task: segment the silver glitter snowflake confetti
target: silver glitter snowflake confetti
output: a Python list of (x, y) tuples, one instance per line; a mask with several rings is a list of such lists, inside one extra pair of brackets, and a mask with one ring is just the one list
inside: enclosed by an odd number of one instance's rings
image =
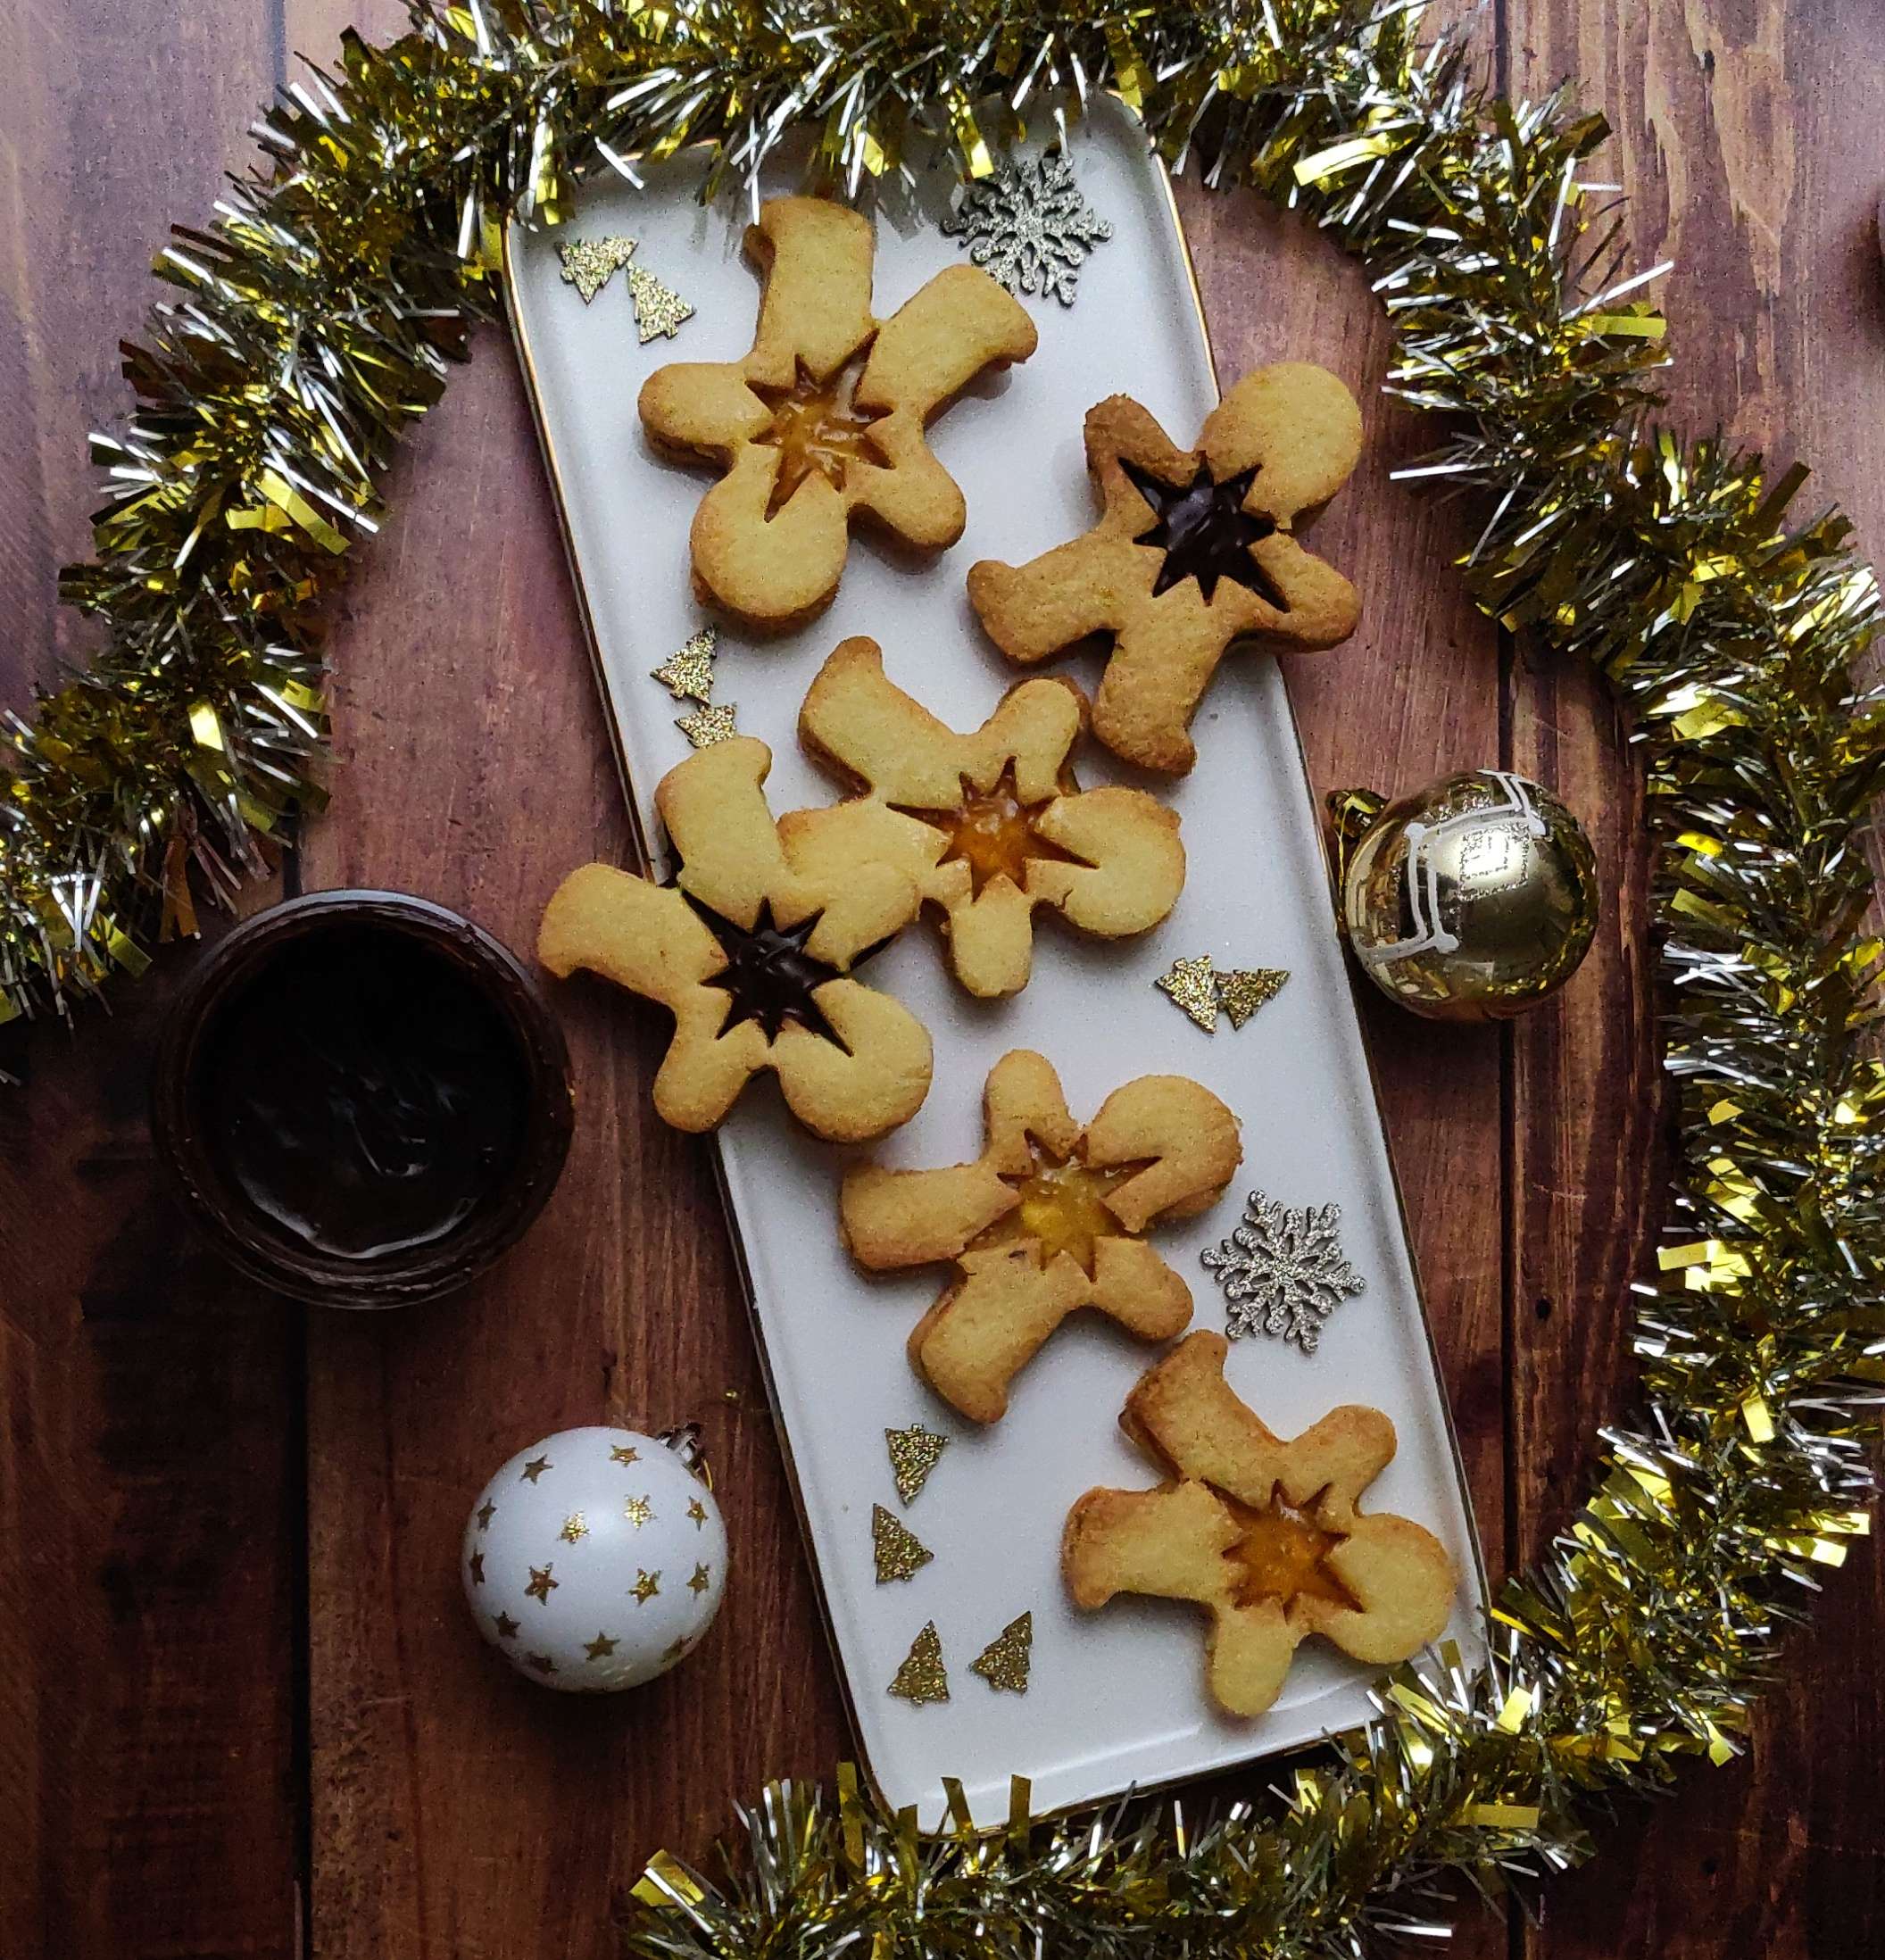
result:
[(963, 241), (973, 263), (984, 269), (1011, 294), (1039, 294), (1072, 305), (1083, 262), (1097, 243), (1110, 239), (1112, 226), (1092, 211), (1081, 194), (1067, 155), (1058, 150), (1035, 160), (1003, 161), (992, 176), (967, 187), (955, 211), (940, 226), (944, 235)]
[(1342, 1300), (1365, 1291), (1365, 1283), (1348, 1261), (1338, 1240), (1341, 1208), (1334, 1203), (1293, 1209), (1254, 1191), (1247, 1198), (1243, 1222), (1218, 1247), (1201, 1255), (1202, 1265), (1216, 1276), (1228, 1303), (1227, 1333), (1233, 1340), (1258, 1332), (1295, 1341), (1307, 1355), (1315, 1353), (1324, 1323)]

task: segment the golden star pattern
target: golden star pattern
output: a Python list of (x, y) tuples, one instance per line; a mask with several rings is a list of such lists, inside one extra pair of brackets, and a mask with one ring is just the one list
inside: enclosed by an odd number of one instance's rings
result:
[(589, 1530), (583, 1512), (575, 1512), (565, 1519), (559, 1535), (562, 1541), (573, 1544), (577, 1542), (587, 1534)]
[(528, 1665), (540, 1674), (546, 1677), (559, 1672), (555, 1662), (552, 1657), (546, 1654), (531, 1653), (527, 1656)]
[(552, 1576), (552, 1563), (548, 1563), (542, 1568), (530, 1567), (530, 1582), (525, 1589), (526, 1595), (547, 1606), (549, 1592), (561, 1584)]
[(652, 1521), (654, 1515), (650, 1499), (645, 1495), (638, 1497), (631, 1495), (625, 1499), (623, 1516), (633, 1527), (639, 1529)]
[(585, 1644), (585, 1651), (587, 1658), (592, 1661), (613, 1656), (619, 1643), (617, 1640), (608, 1636), (600, 1629), (594, 1640)]
[(644, 1604), (659, 1593), (660, 1571), (652, 1573), (638, 1567), (637, 1580), (630, 1590), (638, 1604)]
[(692, 1575), (686, 1582), (688, 1589), (697, 1594), (704, 1593), (710, 1585), (710, 1567), (705, 1563), (696, 1563)]
[[(714, 660), (718, 629), (709, 623), (670, 655), (663, 665), (652, 671), (651, 677), (662, 683), (676, 700), (692, 700), (704, 706), (710, 702), (714, 685)], [(632, 1449), (627, 1459), (617, 1457), (617, 1460), (635, 1460)]]
[(702, 749), (732, 739), (738, 732), (735, 719), (736, 703), (728, 703), (719, 706), (702, 706), (688, 716), (676, 718), (675, 726), (685, 735), (693, 748)]
[(474, 1585), (481, 1585), (485, 1583), (485, 1575), (482, 1551), (471, 1553), (469, 1561), (469, 1569), (471, 1581)]
[(627, 236), (612, 235), (597, 239), (569, 241), (559, 247), (561, 281), (574, 286), (586, 306), (607, 284), (617, 270), (627, 265), (638, 241)]
[(496, 1507), (488, 1499), (479, 1507), (476, 1514), (478, 1529), (481, 1532), (487, 1532), (492, 1519), (495, 1516)]
[(522, 1480), (536, 1484), (543, 1474), (554, 1466), (546, 1456), (527, 1461), (520, 1473)]
[(680, 1637), (672, 1641), (663, 1651), (661, 1657), (664, 1662), (671, 1663), (682, 1657), (688, 1651), (688, 1644), (685, 1637)]
[(697, 1530), (703, 1528), (708, 1519), (708, 1515), (703, 1504), (697, 1497), (690, 1499), (685, 1515), (695, 1524)]
[(627, 1465), (633, 1464), (639, 1460), (638, 1452), (634, 1446), (619, 1444), (610, 1447), (610, 1460), (616, 1464)]
[(508, 1640), (516, 1638), (520, 1629), (520, 1623), (504, 1612), (501, 1611), (494, 1616), (494, 1625), (500, 1637)]

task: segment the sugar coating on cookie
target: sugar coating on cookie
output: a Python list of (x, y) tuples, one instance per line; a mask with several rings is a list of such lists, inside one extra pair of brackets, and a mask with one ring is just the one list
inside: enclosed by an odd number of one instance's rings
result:
[(1070, 1511), (1063, 1539), (1063, 1573), (1075, 1605), (1092, 1610), (1122, 1592), (1196, 1602), (1208, 1613), (1208, 1680), (1214, 1699), (1231, 1715), (1257, 1715), (1275, 1703), (1300, 1641), (1318, 1634), (1359, 1661), (1383, 1665), (1407, 1660), (1444, 1631), (1457, 1585), (1448, 1551), (1424, 1527), (1393, 1514), (1361, 1514), (1358, 1501), (1395, 1454), (1395, 1428), (1381, 1411), (1354, 1404), (1336, 1408), (1293, 1440), (1278, 1438), (1224, 1380), (1227, 1342), (1219, 1333), (1199, 1331), (1144, 1376), (1128, 1399), (1121, 1426), (1167, 1474), (1167, 1482), (1150, 1491), (1092, 1490)]
[(971, 1419), (991, 1424), (1005, 1415), (1010, 1382), (1070, 1312), (1092, 1306), (1143, 1341), (1166, 1341), (1183, 1330), (1192, 1311), (1189, 1287), (1145, 1240), (1153, 1225), (1194, 1216), (1221, 1195), (1241, 1158), (1237, 1120), (1226, 1106), (1202, 1085), (1176, 1076), (1144, 1076), (1115, 1090), (1084, 1127), (1070, 1117), (1057, 1073), (1041, 1054), (1015, 1050), (997, 1062), (984, 1085), (985, 1149), (975, 1162), (926, 1171), (862, 1166), (846, 1176), (841, 1197), (841, 1236), (853, 1257), (869, 1270), (889, 1270), (951, 1260), (958, 1275), (917, 1325), (908, 1346), (914, 1367), (947, 1402)]
[(870, 520), (915, 548), (937, 551), (957, 542), (967, 520), (963, 494), (927, 445), (926, 425), (983, 372), (1028, 358), (1038, 337), (1026, 310), (984, 270), (963, 265), (940, 271), (885, 320), (872, 313), (875, 235), (869, 220), (843, 205), (813, 196), (768, 200), (744, 240), (765, 280), (753, 346), (739, 361), (670, 363), (654, 371), (640, 392), (639, 414), (649, 436), (663, 450), (717, 464), (725, 474), (702, 499), (690, 531), (693, 576), (702, 596), (757, 628), (779, 629), (804, 622), (831, 601), (841, 581), (853, 516)]
[(763, 796), (772, 756), (761, 742), (740, 736), (696, 752), (660, 781), (655, 802), (680, 868), (666, 885), (602, 864), (574, 870), (553, 894), (539, 925), (538, 959), (560, 977), (583, 967), (670, 1009), (676, 1029), (653, 1086), (657, 1113), (678, 1129), (702, 1132), (721, 1122), (754, 1074), (773, 1070), (789, 1109), (812, 1133), (835, 1142), (870, 1141), (908, 1119), (921, 1104), (932, 1076), (929, 1034), (901, 1003), (851, 977), (852, 968), (914, 919), (920, 900), (898, 867), (828, 851), (815, 869), (799, 863)]
[(1257, 636), (1290, 648), (1325, 648), (1348, 637), (1359, 616), (1359, 598), (1346, 578), (1307, 551), (1293, 534), (1300, 519), (1341, 489), (1360, 457), (1361, 419), (1354, 397), (1337, 377), (1313, 364), (1283, 363), (1256, 370), (1238, 382), (1207, 419), (1195, 449), (1180, 451), (1146, 409), (1123, 394), (1099, 403), (1085, 418), (1086, 460), (1103, 511), (1089, 532), (1019, 567), (984, 560), (968, 572), (968, 595), (984, 627), (1008, 657), (1026, 664), (1045, 660), (1098, 633), (1111, 635), (1113, 649), (1092, 707), (1095, 735), (1119, 755), (1145, 768), (1183, 774), (1196, 760), (1188, 727), (1217, 668), (1233, 642)]
[(1185, 862), (1176, 815), (1143, 790), (1116, 786), (1080, 790), (1068, 761), (1085, 719), (1085, 699), (1071, 683), (1043, 677), (1012, 689), (977, 730), (956, 732), (885, 677), (878, 644), (860, 636), (839, 644), (816, 677), (800, 711), (800, 737), (810, 753), (862, 792), (840, 804), (782, 818), (801, 864), (868, 856), (905, 863), (925, 901), (941, 910), (954, 975), (974, 995), (1004, 997), (1026, 986), (1031, 973), (1035, 909), (1046, 907), (1087, 934), (1117, 939), (1146, 931), (1167, 916), (1184, 884)]

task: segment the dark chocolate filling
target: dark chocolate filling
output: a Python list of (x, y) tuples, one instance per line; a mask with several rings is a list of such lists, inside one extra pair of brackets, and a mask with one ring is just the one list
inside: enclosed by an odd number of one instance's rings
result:
[(793, 1020), (842, 1049), (846, 1046), (822, 1012), (814, 996), (818, 988), (843, 976), (837, 968), (804, 950), (822, 915), (817, 912), (790, 929), (775, 925), (769, 900), (762, 903), (753, 928), (747, 930), (684, 892), (687, 903), (714, 935), (727, 959), (727, 968), (704, 984), (728, 992), (734, 1003), (720, 1033), (748, 1021), (757, 1022), (769, 1041), (776, 1039), (786, 1019)]
[(1250, 553), (1250, 546), (1275, 532), (1274, 520), (1245, 512), (1241, 505), (1258, 473), (1254, 468), (1220, 483), (1212, 480), (1208, 465), (1201, 462), (1189, 486), (1173, 486), (1123, 457), (1120, 467), (1155, 515), (1151, 527), (1135, 536), (1133, 542), (1165, 553), (1152, 592), (1156, 597), (1189, 577), (1196, 580), (1205, 602), (1212, 601), (1219, 579), (1227, 578), (1251, 591), (1282, 612), (1290, 610), (1284, 596)]

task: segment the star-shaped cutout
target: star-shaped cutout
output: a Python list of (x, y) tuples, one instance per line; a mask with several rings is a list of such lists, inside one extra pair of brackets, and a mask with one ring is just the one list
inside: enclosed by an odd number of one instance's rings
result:
[(650, 1522), (653, 1516), (651, 1499), (645, 1496), (629, 1496), (624, 1500), (624, 1518), (634, 1527), (639, 1529)]
[(1200, 462), (1189, 485), (1173, 486), (1123, 456), (1120, 468), (1145, 500), (1155, 519), (1150, 528), (1134, 536), (1133, 542), (1166, 554), (1152, 589), (1155, 598), (1188, 578), (1195, 579), (1205, 603), (1212, 602), (1219, 578), (1229, 578), (1286, 612), (1289, 602), (1250, 554), (1250, 546), (1274, 534), (1275, 520), (1246, 512), (1241, 506), (1258, 474), (1253, 468), (1219, 483), (1213, 481), (1208, 464)]
[(697, 1563), (692, 1575), (686, 1582), (689, 1590), (698, 1594), (704, 1593), (710, 1586), (710, 1577), (708, 1565)]
[(637, 1449), (633, 1446), (620, 1444), (610, 1447), (610, 1460), (616, 1464), (631, 1465), (639, 1460)]
[(644, 1603), (659, 1593), (659, 1571), (652, 1573), (638, 1567), (637, 1579), (630, 1591), (638, 1603)]
[(585, 1651), (587, 1658), (593, 1661), (610, 1657), (614, 1654), (619, 1642), (600, 1630), (594, 1640), (585, 1644)]
[(690, 1499), (685, 1515), (695, 1524), (697, 1530), (702, 1528), (708, 1520), (708, 1515), (703, 1504), (698, 1498)]
[(498, 1634), (504, 1639), (515, 1639), (520, 1629), (520, 1623), (504, 1612), (501, 1611), (494, 1616), (494, 1624)]
[(530, 1582), (525, 1589), (526, 1595), (547, 1606), (549, 1591), (558, 1588), (561, 1583), (552, 1577), (552, 1563), (547, 1563), (544, 1568), (530, 1567)]
[(481, 1551), (471, 1553), (469, 1561), (469, 1569), (470, 1580), (474, 1585), (481, 1585), (485, 1582), (484, 1558)]
[(527, 1656), (528, 1665), (541, 1675), (547, 1677), (559, 1672), (556, 1663), (550, 1655), (532, 1653)]
[(702, 984), (729, 992), (733, 1004), (719, 1034), (746, 1021), (757, 1022), (769, 1041), (776, 1040), (785, 1020), (791, 1018), (842, 1049), (844, 1045), (813, 998), (818, 988), (842, 976), (836, 968), (805, 951), (822, 915), (815, 912), (791, 928), (776, 926), (769, 900), (762, 901), (755, 924), (750, 932), (685, 893), (691, 908), (713, 934), (727, 960), (726, 968)]
[(480, 1532), (487, 1531), (492, 1519), (495, 1514), (495, 1506), (488, 1499), (480, 1506), (475, 1514)]
[(545, 1456), (527, 1462), (520, 1473), (522, 1480), (535, 1484), (544, 1472), (554, 1466)]
[(676, 700), (690, 699), (704, 706), (710, 702), (714, 685), (713, 661), (717, 644), (717, 627), (710, 623), (693, 635), (650, 676), (663, 684)]
[(718, 706), (702, 706), (687, 717), (676, 718), (675, 726), (685, 734), (694, 749), (703, 749), (733, 738), (738, 732), (735, 720), (736, 702)]

